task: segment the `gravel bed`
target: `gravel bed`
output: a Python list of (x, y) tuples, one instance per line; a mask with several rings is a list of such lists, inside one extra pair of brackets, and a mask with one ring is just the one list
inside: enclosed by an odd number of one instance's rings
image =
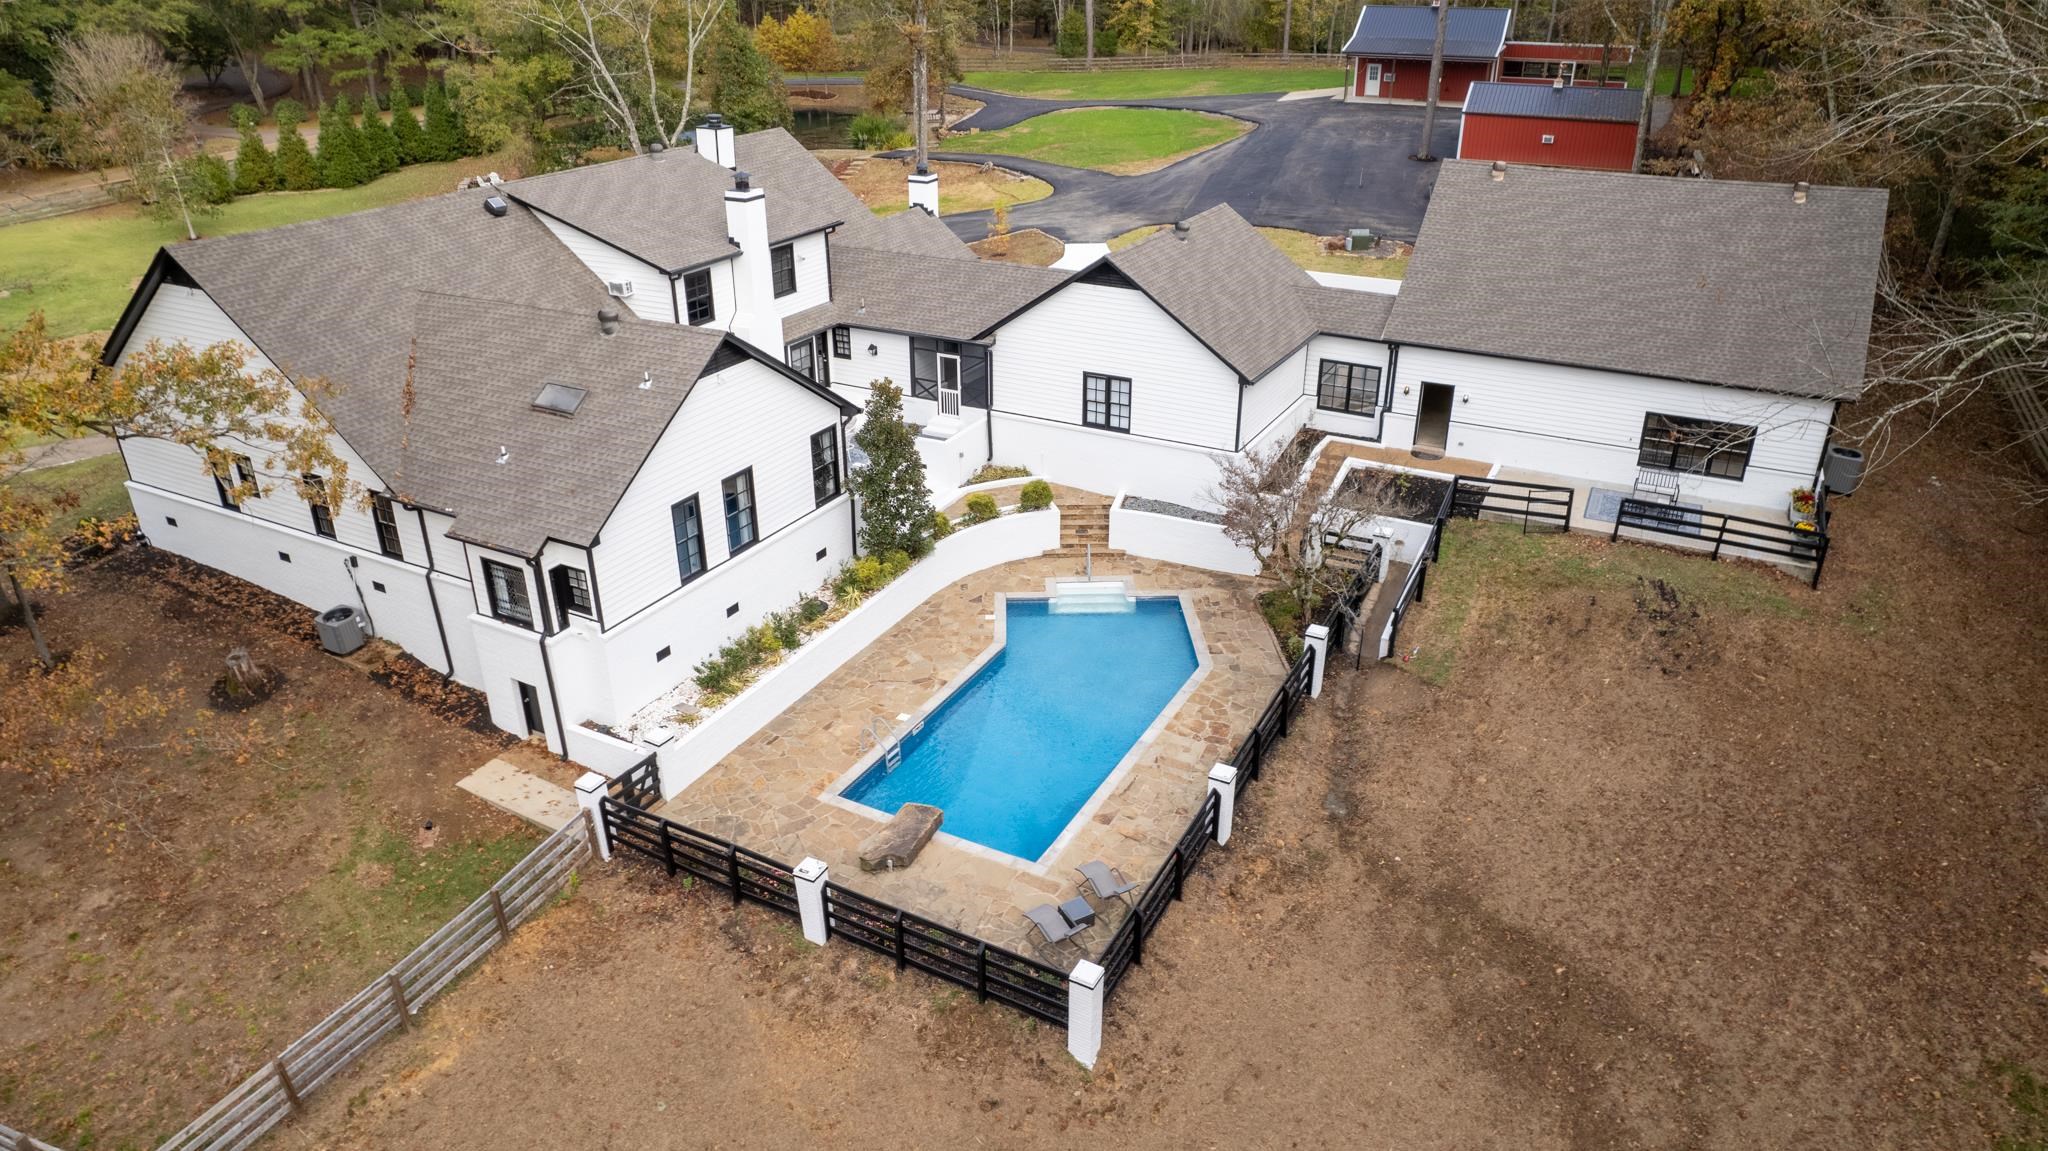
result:
[(1167, 501), (1127, 495), (1122, 502), (1124, 507), (1133, 510), (1165, 515), (1212, 524), (1220, 524), (1223, 520), (1219, 513), (1201, 510)]

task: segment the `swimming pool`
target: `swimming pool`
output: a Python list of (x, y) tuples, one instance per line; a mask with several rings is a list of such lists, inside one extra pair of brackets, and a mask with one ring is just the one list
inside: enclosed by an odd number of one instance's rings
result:
[(1140, 597), (1130, 611), (1095, 614), (1058, 614), (1045, 599), (1008, 598), (1003, 605), (1002, 647), (970, 678), (945, 697), (901, 743), (902, 757), (893, 769), (880, 759), (839, 793), (844, 798), (891, 816), (909, 801), (943, 809), (942, 832), (1027, 860), (1039, 860), (1200, 668), (1188, 620), (1178, 597)]

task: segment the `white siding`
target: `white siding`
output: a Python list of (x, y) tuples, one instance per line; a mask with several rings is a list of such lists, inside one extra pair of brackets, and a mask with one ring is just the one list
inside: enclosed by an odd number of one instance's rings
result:
[[(915, 423), (927, 422), (935, 412), (935, 401), (912, 399), (909, 395), (911, 384), (910, 339), (906, 335), (850, 327), (851, 358), (832, 357), (831, 376), (833, 389), (854, 404), (866, 405), (874, 381), (887, 378), (905, 392), (906, 418)], [(867, 350), (872, 344), (877, 353), (871, 356)]]
[[(1386, 405), (1387, 385), (1385, 374), (1388, 358), (1388, 349), (1385, 343), (1342, 337), (1319, 335), (1310, 341), (1304, 369), (1303, 391), (1314, 405), (1319, 385), (1321, 365), (1324, 360), (1378, 367), (1381, 371), (1379, 405)], [(1315, 408), (1311, 421), (1316, 427), (1339, 434), (1364, 439), (1378, 439), (1381, 433), (1381, 420), (1377, 415), (1369, 417)]]
[(447, 535), (453, 524), (453, 517), (427, 510), (424, 514), (433, 567), (436, 571), (467, 582), (469, 567), (463, 544)]
[(823, 232), (798, 237), (792, 244), (795, 260), (796, 292), (775, 299), (776, 315), (786, 317), (830, 301), (829, 261), (827, 239)]
[(522, 682), (533, 686), (539, 698), (543, 730), (529, 733), (546, 736), (550, 750), (563, 751), (566, 745), (555, 731), (555, 707), (549, 691), (548, 666), (544, 665), (537, 634), (475, 614), (466, 620), (482, 667), (485, 681), (480, 685), (488, 699), (493, 725), (516, 735), (529, 735), (517, 685)]
[(676, 312), (666, 274), (654, 266), (545, 214), (534, 213), (540, 220), (600, 282), (629, 281), (633, 283), (633, 294), (622, 302), (639, 318), (673, 322)]
[(1636, 477), (1639, 440), (1645, 415), (1651, 412), (1738, 423), (1759, 428), (1744, 480), (1687, 477), (1686, 497), (1766, 509), (1781, 509), (1790, 489), (1811, 483), (1827, 436), (1833, 406), (1825, 401), (1793, 398), (1729, 388), (1404, 346), (1400, 352), (1392, 405), (1383, 442), (1400, 448), (1412, 445), (1416, 410), (1424, 381), (1454, 386), (1448, 454), (1628, 489)]
[(1276, 422), (1299, 424), (1306, 414), (1296, 412), (1303, 400), (1303, 382), (1308, 349), (1304, 346), (1281, 362), (1244, 390), (1237, 446), (1268, 438), (1274, 433)]
[(714, 568), (729, 558), (720, 486), (727, 476), (752, 467), (760, 537), (764, 538), (814, 511), (809, 438), (814, 432), (838, 425), (839, 411), (830, 401), (793, 383), (760, 363), (748, 361), (699, 380), (602, 528), (595, 554), (599, 590), (608, 626), (614, 626), (680, 586), (670, 506), (690, 495), (699, 496), (708, 564)]
[[(993, 392), (995, 408), (1000, 412), (1078, 425), (1082, 418), (1082, 376), (1091, 372), (1132, 379), (1132, 438), (1145, 437), (1219, 451), (1235, 448), (1239, 377), (1143, 293), (1133, 289), (1072, 283), (1001, 326), (996, 335)], [(999, 436), (997, 458), (1004, 456)]]

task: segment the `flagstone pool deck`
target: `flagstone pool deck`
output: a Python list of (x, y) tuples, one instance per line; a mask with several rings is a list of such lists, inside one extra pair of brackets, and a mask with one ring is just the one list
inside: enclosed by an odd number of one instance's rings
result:
[(1112, 553), (1094, 557), (1095, 576), (1128, 576), (1140, 594), (1186, 593), (1192, 600), (1210, 667), (1116, 788), (1042, 867), (1026, 867), (938, 838), (906, 870), (866, 874), (858, 868), (858, 845), (881, 826), (881, 821), (824, 800), (862, 755), (861, 736), (872, 718), (915, 714), (992, 642), (997, 594), (1044, 595), (1048, 577), (1078, 578), (1081, 561), (1076, 556), (1053, 554), (989, 568), (933, 596), (661, 809), (659, 814), (791, 864), (811, 855), (828, 863), (834, 883), (1062, 967), (1099, 952), (1126, 911), (1118, 901), (1098, 902), (1099, 922), (1072, 941), (1049, 947), (1026, 931), (1025, 909), (1078, 894), (1075, 865), (1100, 858), (1142, 884), (1156, 872), (1206, 795), (1208, 773), (1248, 732), (1286, 673), (1283, 656), (1258, 610), (1254, 580)]

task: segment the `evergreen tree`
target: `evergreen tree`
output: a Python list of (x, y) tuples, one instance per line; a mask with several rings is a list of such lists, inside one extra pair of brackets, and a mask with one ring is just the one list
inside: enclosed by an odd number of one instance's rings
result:
[(280, 132), (275, 157), (277, 181), (284, 189), (296, 191), (312, 190), (321, 186), (320, 168), (298, 128), (305, 117), (305, 109), (299, 102), (287, 98), (278, 101), (272, 110)]
[(424, 130), (427, 158), (436, 161), (447, 161), (461, 158), (467, 151), (465, 138), (458, 115), (454, 108), (444, 85), (436, 84), (426, 88)]
[(231, 115), (240, 138), (234, 173), (234, 186), (237, 193), (248, 194), (275, 190), (282, 186), (275, 158), (263, 142), (258, 125), (258, 116), (254, 109), (246, 105), (238, 105)]
[(789, 127), (793, 121), (787, 90), (773, 62), (757, 47), (756, 43), (728, 6), (715, 33), (710, 65), (712, 108), (743, 133), (774, 127)]
[(322, 182), (326, 187), (345, 188), (362, 185), (374, 176), (374, 168), (364, 154), (363, 144), (346, 98), (338, 96), (334, 103), (323, 107), (319, 116), (320, 131), (318, 157)]
[(390, 127), (400, 164), (411, 164), (426, 161), (426, 136), (413, 109), (410, 91), (403, 83), (394, 81), (391, 100), (393, 116)]
[(366, 99), (359, 134), (359, 138), (367, 164), (375, 176), (396, 170), (400, 165), (397, 143), (393, 133), (380, 116), (374, 102)]
[(863, 549), (874, 556), (900, 551), (914, 558), (924, 556), (932, 547), (934, 514), (926, 488), (924, 466), (916, 445), (917, 429), (904, 421), (901, 390), (889, 379), (874, 382), (863, 426), (853, 439), (869, 461), (852, 474), (850, 485), (859, 502), (861, 519), (860, 540)]

